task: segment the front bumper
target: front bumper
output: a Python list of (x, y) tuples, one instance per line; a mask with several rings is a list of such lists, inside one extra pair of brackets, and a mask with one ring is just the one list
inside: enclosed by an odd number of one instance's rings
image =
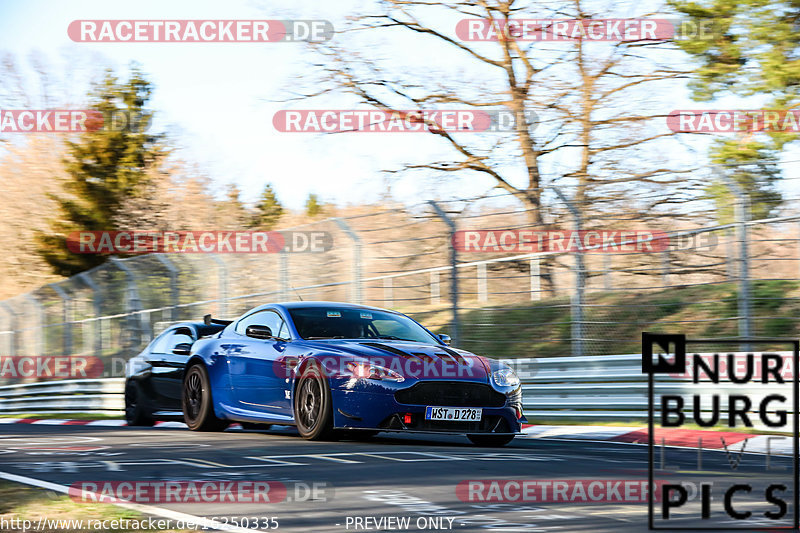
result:
[[(443, 406), (458, 407), (482, 407), (482, 420), (478, 422), (433, 421), (425, 420), (425, 410), (428, 405), (442, 405), (437, 403), (417, 404), (400, 403), (395, 397), (395, 393), (402, 389), (407, 389), (418, 383), (371, 382), (365, 379), (362, 383), (355, 384), (351, 381), (332, 385), (331, 392), (334, 410), (334, 427), (344, 429), (367, 429), (387, 431), (441, 433), (470, 434), (478, 433), (505, 434), (520, 434), (522, 423), (527, 422), (521, 414), (521, 393), (518, 388), (504, 393), (505, 401), (500, 405), (477, 405), (475, 401), (465, 400), (462, 405), (454, 405), (457, 401), (449, 401)], [(441, 382), (442, 386), (446, 386), (446, 382)]]

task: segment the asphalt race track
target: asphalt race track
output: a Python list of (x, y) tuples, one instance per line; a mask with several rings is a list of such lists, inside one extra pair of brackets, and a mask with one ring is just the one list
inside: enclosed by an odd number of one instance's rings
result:
[[(290, 488), (287, 499), (278, 503), (167, 503), (153, 504), (160, 508), (225, 522), (225, 517), (275, 517), (280, 531), (332, 532), (398, 530), (391, 527), (380, 528), (375, 522), (357, 522), (356, 517), (409, 517), (412, 531), (587, 531), (610, 532), (647, 530), (647, 504), (593, 503), (472, 503), (460, 500), (455, 491), (460, 481), (480, 479), (537, 479), (541, 480), (596, 479), (647, 480), (647, 446), (623, 444), (519, 438), (503, 449), (476, 448), (463, 437), (393, 436), (384, 433), (366, 441), (306, 442), (287, 429), (261, 432), (229, 430), (223, 433), (194, 433), (185, 429), (64, 426), (9, 424), (0, 427), (0, 469), (7, 480), (17, 476), (62, 486), (89, 481), (198, 481), (203, 480), (246, 481), (280, 481)], [(669, 449), (669, 461), (691, 463), (696, 453), (691, 450)], [(710, 453), (704, 464), (727, 461), (724, 453)], [(316, 498), (297, 488), (316, 485), (319, 489)], [(739, 469), (744, 472), (759, 456), (746, 457)]]

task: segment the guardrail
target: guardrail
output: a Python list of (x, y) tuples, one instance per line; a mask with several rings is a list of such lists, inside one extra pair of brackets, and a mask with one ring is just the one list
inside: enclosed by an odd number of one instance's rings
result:
[(626, 354), (622, 355), (521, 359), (509, 361), (519, 374), (523, 384), (523, 408), (525, 415), (532, 424), (550, 421), (579, 420), (612, 421), (647, 420), (647, 376), (641, 372), (641, 354)]
[[(531, 423), (556, 422), (570, 420), (597, 421), (644, 421), (647, 417), (647, 376), (641, 372), (641, 354), (545, 358), (537, 359), (531, 358), (508, 360), (522, 379), (524, 413)], [(124, 409), (123, 378), (43, 382), (0, 387), (0, 415), (35, 413), (67, 414), (80, 412), (87, 413), (122, 414)], [(697, 391), (690, 381), (668, 376), (657, 376), (655, 380), (659, 391), (680, 394)], [(754, 399), (769, 393), (769, 386), (751, 385), (747, 390)], [(704, 401), (702, 411), (707, 412), (710, 406)]]
[(11, 415), (37, 413), (59, 414), (82, 413), (117, 414), (121, 415), (124, 411), (124, 378), (107, 378), (103, 379), (61, 380), (4, 386), (0, 387), (0, 415)]

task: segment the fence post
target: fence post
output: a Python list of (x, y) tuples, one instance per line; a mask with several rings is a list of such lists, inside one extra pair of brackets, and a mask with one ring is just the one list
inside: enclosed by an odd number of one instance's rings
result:
[(603, 282), (604, 290), (609, 291), (612, 289), (611, 274), (611, 256), (606, 249), (602, 250), (603, 262)]
[(488, 302), (488, 293), (487, 272), (487, 268), (486, 263), (479, 263), (477, 266), (477, 280), (478, 296), (478, 300), (483, 303)]
[(37, 327), (35, 331), (35, 336), (34, 343), (36, 352), (35, 355), (40, 356), (45, 356), (44, 334), (45, 322), (45, 313), (44, 308), (40, 301), (31, 293), (28, 293), (23, 297), (27, 300), (36, 308), (37, 320)]
[(164, 253), (156, 253), (155, 256), (158, 261), (162, 263), (169, 272), (170, 282), (170, 291), (171, 305), (169, 306), (170, 312), (169, 317), (170, 321), (178, 321), (178, 307), (180, 292), (178, 280), (179, 270), (172, 261), (167, 258)]
[(69, 317), (71, 297), (56, 283), (52, 283), (48, 285), (54, 290), (62, 300), (62, 340), (63, 355), (72, 355), (72, 328), (67, 324), (70, 322)]
[(440, 294), (440, 290), (439, 271), (431, 271), (430, 274), (430, 300), (432, 305), (437, 305), (441, 303)]
[(353, 261), (352, 284), (352, 291), (351, 298), (355, 304), (363, 304), (363, 299), (361, 263), (361, 240), (357, 233), (341, 218), (333, 218), (334, 221), (353, 242)]
[(717, 171), (736, 198), (734, 209), (737, 239), (739, 247), (739, 286), (738, 297), (739, 337), (747, 338), (751, 337), (750, 292), (749, 280), (748, 233), (747, 223), (749, 219), (750, 205), (749, 196), (735, 180), (723, 172)]
[(670, 284), (670, 256), (668, 250), (664, 250), (661, 254), (662, 264), (662, 285), (667, 288)]
[(140, 313), (143, 309), (134, 273), (123, 261), (116, 257), (110, 257), (111, 263), (122, 271), (125, 275), (127, 280), (126, 296), (128, 316), (127, 320), (131, 325), (131, 331), (136, 331), (138, 335), (137, 339), (131, 338), (130, 348), (135, 348), (142, 343), (142, 339), (149, 339), (149, 334), (145, 332), (144, 322), (145, 316)]
[(431, 200), (428, 203), (432, 206), (436, 213), (447, 225), (449, 229), (449, 245), (451, 268), (451, 304), (452, 322), (450, 334), (454, 345), (456, 345), (460, 342), (459, 329), (459, 299), (458, 276), (457, 261), (458, 263), (457, 251), (453, 243), (456, 230), (456, 224), (439, 206), (436, 202)]
[(384, 278), (384, 307), (388, 308), (392, 308), (394, 306), (393, 299), (393, 278)]
[(727, 278), (728, 280), (733, 281), (737, 277), (736, 273), (736, 269), (733, 258), (734, 253), (732, 247), (731, 241), (732, 237), (730, 229), (726, 229), (724, 233), (725, 237), (726, 270)]
[(537, 301), (541, 299), (541, 288), (540, 265), (540, 259), (538, 255), (530, 259), (530, 297), (531, 301)]
[(90, 277), (88, 272), (83, 272), (76, 275), (82, 282), (92, 290), (94, 314), (97, 319), (93, 322), (94, 344), (94, 354), (98, 357), (102, 355), (103, 344), (102, 339), (103, 335), (102, 326), (102, 321), (98, 318), (102, 316), (102, 309), (103, 297), (99, 287), (95, 281)]
[(7, 312), (9, 319), (8, 323), (10, 335), (9, 344), (9, 355), (13, 356), (17, 355), (17, 345), (18, 327), (17, 314), (11, 305), (5, 302), (0, 302), (0, 304)]
[(227, 266), (224, 261), (216, 254), (210, 254), (211, 259), (217, 264), (218, 268), (218, 312), (220, 317), (227, 318), (227, 300), (228, 296), (227, 285)]
[[(578, 356), (584, 356), (584, 350), (583, 313), (584, 299), (585, 269), (582, 245), (580, 237), (577, 239), (578, 245), (578, 249), (574, 252), (575, 262), (574, 275), (575, 273), (575, 287), (571, 301), (571, 333), (572, 339), (573, 355)], [(558, 187), (551, 186), (554, 191), (566, 205), (571, 214), (573, 221), (573, 230), (580, 236), (582, 229), (582, 221), (580, 212)]]
[(291, 288), (289, 272), (288, 254), (284, 246), (279, 253), (279, 260), (280, 266), (279, 270), (281, 290), (281, 300), (288, 301), (291, 297)]

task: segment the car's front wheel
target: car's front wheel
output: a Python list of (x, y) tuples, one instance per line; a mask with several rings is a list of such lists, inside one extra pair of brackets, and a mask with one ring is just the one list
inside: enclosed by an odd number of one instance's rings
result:
[(129, 381), (125, 387), (125, 415), (127, 426), (153, 426), (155, 421), (145, 407), (142, 401), (142, 394), (139, 384), (133, 381)]
[(303, 370), (298, 382), (294, 398), (294, 417), (298, 431), (303, 438), (310, 440), (322, 440), (334, 438), (335, 434), (332, 430), (333, 409), (330, 389), (327, 381), (315, 365), (311, 364)]
[(185, 422), (192, 431), (222, 431), (229, 425), (226, 421), (218, 419), (214, 412), (210, 383), (207, 372), (204, 366), (197, 364), (189, 368), (184, 379), (182, 395), (182, 408)]
[(502, 435), (480, 434), (469, 434), (467, 436), (472, 443), (478, 446), (487, 447), (500, 447), (504, 446), (513, 440), (514, 435)]

